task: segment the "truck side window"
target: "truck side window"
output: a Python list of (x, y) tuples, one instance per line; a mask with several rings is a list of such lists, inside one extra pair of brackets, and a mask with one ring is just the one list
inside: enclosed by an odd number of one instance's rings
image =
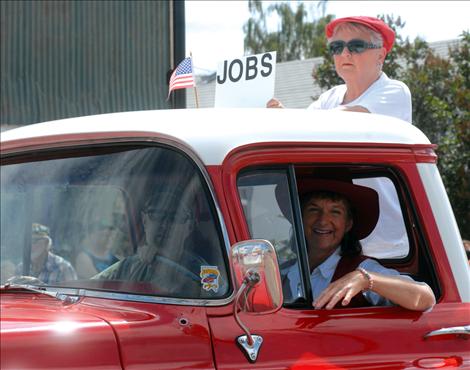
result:
[(379, 195), (379, 201), (380, 213), (378, 222), (371, 234), (361, 241), (363, 252), (366, 255), (381, 259), (398, 259), (407, 257), (409, 253), (409, 241), (397, 192), (393, 183), (388, 177), (371, 177), (369, 178), (360, 178), (352, 180), (356, 184), (373, 188)]
[(243, 172), (238, 178), (237, 185), (241, 202), (249, 229), (252, 238), (267, 239), (272, 243), (276, 250), (281, 272), (281, 276), (283, 284), (284, 303), (289, 304), (305, 297), (304, 287), (299, 283), (297, 291), (293, 292), (289, 288), (288, 277), (300, 282), (301, 278), (297, 247), (298, 245), (293, 227), (293, 215), (291, 199), (288, 184), (288, 177), (287, 170), (254, 170)]
[[(283, 285), (284, 304), (288, 306), (305, 304), (308, 300), (308, 282), (302, 279), (302, 255), (299, 251), (303, 244), (298, 239), (303, 231), (302, 225), (294, 223), (294, 208), (298, 205), (293, 201), (292, 192), (288, 185), (290, 175), (287, 169), (261, 168), (241, 171), (237, 181), (238, 190), (246, 221), (251, 237), (270, 240), (277, 252)], [(408, 260), (411, 248), (403, 211), (394, 181), (386, 175), (379, 175), (383, 170), (376, 167), (364, 166), (351, 167), (351, 179), (356, 184), (373, 188), (379, 195), (379, 203), (380, 211), (378, 223), (370, 235), (361, 240), (364, 255), (383, 260), (394, 267), (403, 266), (406, 273), (415, 277), (422, 274), (419, 268), (410, 264)], [(316, 166), (295, 166), (296, 182), (309, 177), (316, 170)], [(335, 171), (335, 167), (331, 167), (331, 171)]]

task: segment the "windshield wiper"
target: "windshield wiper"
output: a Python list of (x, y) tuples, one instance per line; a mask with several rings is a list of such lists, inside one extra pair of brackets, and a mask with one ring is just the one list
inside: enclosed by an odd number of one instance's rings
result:
[(52, 292), (48, 291), (44, 288), (40, 288), (33, 285), (21, 284), (15, 284), (7, 283), (0, 286), (0, 291), (15, 291), (15, 290), (32, 292), (49, 296), (56, 299), (60, 301), (65, 305), (76, 303), (80, 297), (66, 295), (66, 294), (58, 292)]

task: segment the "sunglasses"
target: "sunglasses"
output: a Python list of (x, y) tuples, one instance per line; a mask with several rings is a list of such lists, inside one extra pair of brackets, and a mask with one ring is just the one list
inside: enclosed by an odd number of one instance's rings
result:
[(382, 47), (382, 46), (367, 42), (363, 40), (358, 39), (354, 39), (347, 42), (340, 40), (333, 41), (328, 45), (329, 51), (331, 55), (340, 55), (343, 51), (346, 46), (350, 53), (355, 53), (357, 54), (362, 53), (368, 49), (378, 49)]

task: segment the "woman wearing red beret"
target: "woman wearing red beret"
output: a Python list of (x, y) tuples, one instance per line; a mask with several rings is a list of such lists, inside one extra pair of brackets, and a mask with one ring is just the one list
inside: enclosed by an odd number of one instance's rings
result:
[[(407, 86), (402, 82), (390, 79), (386, 75), (382, 70), (383, 63), (388, 52), (392, 49), (395, 38), (395, 32), (380, 19), (363, 16), (355, 16), (336, 19), (329, 23), (325, 29), (330, 53), (333, 57), (336, 71), (345, 82), (345, 84), (334, 87), (320, 95), (319, 99), (310, 105), (308, 109), (338, 109), (348, 111), (375, 113), (397, 117), (411, 123), (411, 95)], [(271, 99), (266, 106), (270, 108), (283, 108), (282, 103), (275, 99)]]

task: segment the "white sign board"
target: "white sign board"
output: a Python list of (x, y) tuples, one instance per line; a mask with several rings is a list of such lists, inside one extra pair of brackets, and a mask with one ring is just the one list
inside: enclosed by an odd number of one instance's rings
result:
[(218, 64), (215, 95), (215, 107), (265, 107), (267, 102), (274, 96), (275, 73), (276, 63), (276, 52), (268, 52), (268, 53), (246, 56), (240, 59), (226, 60)]

